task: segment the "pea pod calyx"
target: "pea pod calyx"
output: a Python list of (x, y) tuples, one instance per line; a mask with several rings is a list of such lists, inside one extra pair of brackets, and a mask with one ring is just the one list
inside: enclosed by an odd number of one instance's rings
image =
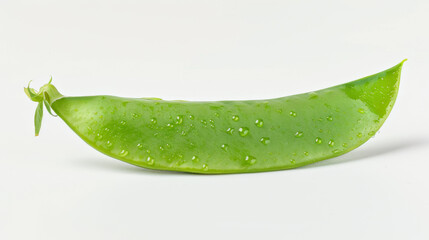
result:
[(24, 88), (24, 91), (29, 98), (33, 101), (38, 103), (36, 110), (34, 119), (35, 129), (35, 135), (38, 136), (40, 131), (42, 119), (43, 117), (43, 113), (44, 105), (50, 115), (57, 117), (52, 112), (51, 108), (51, 104), (55, 101), (64, 96), (59, 93), (57, 89), (51, 84), (52, 80), (52, 76), (48, 83), (40, 88), (39, 92), (30, 87), (31, 80), (28, 85), (28, 86)]

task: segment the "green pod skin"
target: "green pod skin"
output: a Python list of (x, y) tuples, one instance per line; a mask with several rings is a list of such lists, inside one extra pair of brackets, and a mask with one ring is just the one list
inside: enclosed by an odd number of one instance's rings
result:
[(107, 96), (63, 97), (50, 82), (37, 93), (32, 88), (26, 88), (26, 92), (34, 101), (47, 100), (46, 107), (51, 107), (66, 123), (75, 132), (88, 144), (104, 154), (131, 164), (145, 168), (209, 174), (258, 172), (289, 169), (298, 167), (341, 155), (354, 149), (363, 144), (377, 132), (388, 116), (394, 104), (398, 91), (403, 60), (400, 64), (377, 74), (344, 84), (317, 91), (280, 98), (265, 100), (204, 102), (166, 101), (158, 99), (126, 98)]

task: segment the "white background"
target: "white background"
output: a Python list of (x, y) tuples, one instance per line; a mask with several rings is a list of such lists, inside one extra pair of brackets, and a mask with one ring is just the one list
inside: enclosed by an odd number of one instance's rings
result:
[[(63, 239), (299, 239), (429, 239), (429, 131), (428, 127), (429, 1), (342, 1), (230, 1), (156, 1), (122, 0), (114, 1), (0, 0), (0, 78), (1, 82), (0, 167), (0, 239)], [(252, 174), (208, 176), (145, 170), (107, 157), (88, 146), (59, 119), (45, 115), (40, 136), (34, 137), (33, 116), (36, 104), (25, 97), (23, 88), (31, 78), (36, 89), (46, 83), (52, 74), (57, 89), (68, 96), (106, 94), (131, 97), (160, 97), (164, 99), (209, 100), (271, 98), (315, 90), (346, 82), (384, 70), (405, 59), (410, 59), (404, 65), (400, 90), (396, 105), (380, 132), (363, 146), (343, 156), (294, 170)]]

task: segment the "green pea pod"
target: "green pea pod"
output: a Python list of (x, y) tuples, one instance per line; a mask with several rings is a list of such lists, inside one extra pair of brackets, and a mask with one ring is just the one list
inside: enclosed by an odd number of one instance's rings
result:
[(266, 100), (200, 102), (166, 101), (160, 99), (128, 98), (105, 96), (64, 97), (50, 82), (42, 87), (38, 93), (29, 87), (24, 90), (33, 101), (39, 102), (35, 118), (36, 134), (40, 128), (43, 108), (43, 102), (53, 110), (75, 132), (88, 144), (102, 153), (125, 162), (145, 168), (210, 174), (255, 172), (287, 169), (294, 168), (341, 155), (354, 149), (363, 144), (377, 132), (388, 116), (394, 104), (398, 92), (401, 68), (404, 61), (399, 64), (382, 72), (344, 84), (313, 92)]

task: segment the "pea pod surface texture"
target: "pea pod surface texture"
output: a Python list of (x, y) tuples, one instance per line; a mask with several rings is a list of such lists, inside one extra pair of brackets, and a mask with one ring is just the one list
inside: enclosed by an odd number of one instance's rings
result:
[(78, 135), (88, 144), (104, 154), (131, 164), (145, 168), (208, 174), (257, 172), (295, 168), (341, 155), (354, 149), (363, 144), (377, 132), (388, 116), (394, 104), (398, 92), (401, 69), (404, 61), (397, 65), (379, 73), (354, 81), (321, 90), (297, 95), (265, 100), (199, 102), (175, 101), (167, 101), (151, 98), (126, 98), (111, 96), (95, 96), (67, 97), (60, 94), (50, 81), (37, 92), (28, 86), (25, 91), (32, 100), (39, 103), (35, 116), (36, 136), (40, 129), (44, 106), (52, 114), (52, 110)]

